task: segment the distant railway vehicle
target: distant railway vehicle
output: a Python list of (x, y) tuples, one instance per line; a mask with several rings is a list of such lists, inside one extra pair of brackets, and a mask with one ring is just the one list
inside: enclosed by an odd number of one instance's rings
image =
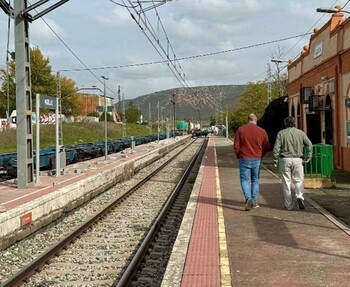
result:
[[(105, 153), (105, 141), (97, 141), (99, 142), (83, 143), (74, 145), (70, 145), (60, 148), (65, 151), (66, 166), (77, 162), (99, 157), (103, 156)], [(132, 141), (134, 141), (135, 146), (156, 141), (158, 138), (158, 134), (152, 134), (152, 135), (133, 137), (125, 137), (121, 139), (109, 140), (107, 142), (107, 152), (108, 154), (120, 152), (121, 151), (132, 146)], [(17, 176), (17, 153), (7, 153), (5, 154), (0, 154), (0, 175), (5, 175), (12, 178)], [(40, 170), (50, 170), (55, 167), (56, 155), (56, 148), (46, 148), (44, 149), (40, 149)], [(168, 137), (174, 137), (181, 134), (181, 132), (171, 132)], [(166, 133), (159, 133), (159, 139), (162, 140), (167, 137)], [(36, 164), (36, 155), (34, 151), (34, 156), (33, 161), (35, 167)]]

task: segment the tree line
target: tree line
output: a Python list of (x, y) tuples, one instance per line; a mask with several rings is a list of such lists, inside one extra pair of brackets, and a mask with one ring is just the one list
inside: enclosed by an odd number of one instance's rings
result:
[[(30, 49), (31, 77), (31, 87), (33, 108), (35, 111), (36, 101), (36, 94), (38, 94), (55, 97), (58, 95), (58, 83), (60, 80), (60, 88), (62, 112), (67, 117), (74, 117), (82, 115), (83, 108), (82, 104), (79, 100), (78, 88), (74, 80), (65, 76), (58, 76), (57, 74), (53, 73), (49, 58), (44, 56), (38, 46)], [(0, 78), (1, 82), (0, 97), (0, 117), (3, 118), (10, 116), (11, 112), (16, 109), (16, 101), (15, 58), (10, 58), (8, 65), (8, 70), (0, 67)], [(141, 112), (131, 101), (125, 111), (126, 118), (128, 119), (128, 122), (133, 123), (139, 120)], [(112, 117), (108, 114), (108, 120), (112, 121)], [(91, 114), (95, 116), (99, 116), (98, 112)], [(43, 108), (43, 113), (49, 112), (44, 109)], [(7, 115), (7, 110), (9, 111), (9, 115)], [(101, 117), (104, 117), (103, 112)]]

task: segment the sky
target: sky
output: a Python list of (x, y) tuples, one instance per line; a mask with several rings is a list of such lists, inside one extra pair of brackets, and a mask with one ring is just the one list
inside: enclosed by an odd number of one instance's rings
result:
[[(153, 39), (152, 43), (141, 28), (145, 27), (141, 20), (146, 18), (136, 16), (140, 25), (131, 17), (130, 12), (136, 15), (134, 10), (117, 4), (131, 5), (127, 0), (71, 0), (44, 16), (32, 22), (29, 29), (31, 47), (39, 47), (45, 57), (49, 58), (53, 72), (60, 71), (61, 75), (72, 78), (81, 92), (93, 86), (103, 90), (105, 82), (107, 95), (117, 99), (118, 85), (125, 99), (131, 99), (154, 92), (176, 88), (212, 85), (241, 84), (263, 80), (267, 77), (267, 66), (271, 65), (272, 73), (277, 68), (275, 63), (271, 62), (271, 58), (278, 57), (286, 61), (299, 56), (303, 46), (309, 43), (310, 35), (316, 27), (320, 28), (330, 19), (331, 14), (316, 13), (316, 8), (321, 7), (331, 8), (337, 5), (345, 6), (344, 10), (350, 9), (349, 1), (319, 0), (239, 0), (176, 0), (168, 1), (154, 9), (149, 9), (145, 14), (149, 22), (146, 27), (153, 29), (155, 37), (160, 45)], [(3, 69), (6, 64), (6, 55), (8, 28), (8, 16), (0, 9), (0, 65)], [(14, 51), (13, 20), (11, 22), (9, 50)], [(37, 9), (40, 11), (58, 2), (58, 0), (52, 0)], [(142, 1), (142, 8), (150, 8), (153, 1)], [(165, 60), (168, 54), (171, 62), (167, 64)], [(39, 0), (32, 0), (27, 3), (34, 4)], [(169, 69), (174, 65), (176, 70)], [(109, 79), (104, 81), (102, 76)], [(32, 16), (38, 12), (31, 12)]]

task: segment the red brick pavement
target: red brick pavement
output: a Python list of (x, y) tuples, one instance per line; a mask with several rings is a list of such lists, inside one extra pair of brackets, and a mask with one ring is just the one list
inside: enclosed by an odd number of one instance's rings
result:
[(208, 147), (208, 152), (203, 175), (203, 179), (199, 196), (190, 242), (189, 249), (186, 260), (181, 286), (186, 287), (220, 286), (220, 267), (219, 254), (218, 231), (218, 221), (216, 200), (216, 185), (215, 170), (214, 147), (214, 139), (211, 137)]

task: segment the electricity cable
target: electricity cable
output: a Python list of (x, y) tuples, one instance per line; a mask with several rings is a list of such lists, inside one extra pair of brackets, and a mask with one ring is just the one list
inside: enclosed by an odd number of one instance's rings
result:
[[(284, 54), (284, 56), (288, 55), (300, 42), (305, 36), (313, 34), (310, 31), (314, 28), (316, 24), (320, 22), (323, 17), (324, 17), (326, 13), (324, 13), (307, 31), (306, 33), (300, 35), (300, 39)], [(266, 73), (265, 72), (265, 71), (261, 73), (257, 76), (253, 78), (255, 79), (259, 78)], [(288, 67), (288, 64), (281, 67), (280, 71), (282, 71)], [(331, 6), (332, 7), (336, 4), (338, 0), (335, 0)], [(293, 61), (299, 57), (299, 54), (293, 58)], [(344, 8), (350, 1), (350, 0), (342, 7)], [(252, 81), (254, 81), (253, 79)]]
[[(300, 42), (303, 38), (309, 34), (310, 34), (310, 32), (321, 20), (325, 15), (327, 13), (324, 13), (307, 31), (293, 46), (289, 49), (285, 55), (288, 55)], [(282, 71), (289, 65), (283, 65), (285, 66), (281, 67), (281, 71)], [(332, 7), (336, 4), (338, 0), (335, 0), (331, 6)], [(297, 59), (299, 56), (299, 54), (293, 58), (293, 61)]]
[(111, 2), (121, 7), (127, 8), (131, 8), (138, 7), (138, 5), (136, 6), (129, 6), (122, 4), (119, 3), (115, 1), (111, 0), (108, 0)]
[[(144, 10), (140, 4), (139, 0), (138, 2), (140, 6), (140, 11), (137, 11), (136, 8), (133, 8), (134, 12), (139, 16), (138, 20), (132, 12), (130, 8), (126, 8), (130, 14), (132, 18), (137, 24), (148, 40), (152, 45), (163, 60), (164, 64), (165, 62), (175, 77), (183, 87), (188, 87), (188, 85), (182, 75), (177, 69), (174, 63), (175, 63), (175, 58), (174, 60), (170, 59), (168, 54), (165, 52), (164, 48), (161, 44), (159, 39), (153, 32), (154, 30), (151, 23), (150, 22), (147, 17)], [(157, 48), (156, 44), (151, 40), (151, 37), (154, 39), (158, 46)], [(161, 51), (166, 55), (167, 59), (166, 61)], [(141, 26), (140, 21), (144, 24), (144, 27)], [(125, 4), (124, 0), (122, 0), (123, 4), (125, 5)], [(150, 34), (150, 37), (147, 33), (147, 30)], [(153, 9), (154, 7), (155, 9), (155, 5), (153, 1), (152, 2), (154, 5)], [(131, 4), (131, 0), (127, 1)], [(144, 17), (143, 19), (141, 16), (142, 14)], [(151, 31), (149, 28), (150, 26), (152, 29)]]
[[(236, 52), (236, 51), (249, 49), (257, 47), (285, 41), (295, 38), (297, 38), (305, 34), (300, 34), (302, 35), (297, 35), (270, 41), (266, 42), (259, 43), (241, 47), (224, 50), (196, 55), (189, 56), (180, 58), (177, 58), (178, 61), (195, 59), (198, 58), (208, 57), (227, 53)], [(134, 67), (141, 66), (151, 65), (165, 63), (163, 62), (168, 62), (168, 60), (157, 60), (159, 61), (154, 61), (148, 62), (138, 63), (119, 65), (114, 66), (96, 67), (90, 68), (90, 70), (95, 70), (114, 69)], [(83, 71), (87, 69), (75, 68), (74, 68), (72, 69), (62, 69), (59, 71)], [(311, 33), (308, 34), (311, 35)]]
[[(85, 69), (83, 70), (88, 71), (95, 77), (95, 79), (102, 84), (104, 84), (102, 80), (96, 75), (91, 71), (91, 70), (78, 56), (65, 42), (54, 30), (47, 22), (44, 18), (44, 17), (39, 18), (43, 21), (54, 34), (61, 42), (70, 52), (85, 68)], [(117, 94), (110, 88), (106, 85), (106, 88), (112, 93), (117, 96)], [(29, 1), (28, 3), (30, 4)], [(36, 9), (35, 10), (36, 12)]]

